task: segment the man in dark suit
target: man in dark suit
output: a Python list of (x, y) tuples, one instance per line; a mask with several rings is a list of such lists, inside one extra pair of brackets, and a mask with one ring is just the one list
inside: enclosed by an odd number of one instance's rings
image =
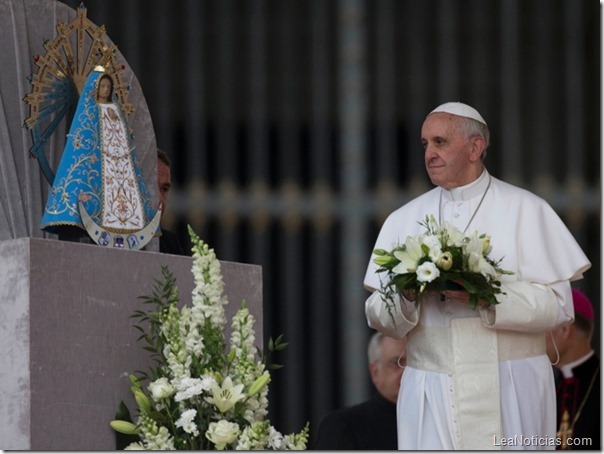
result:
[[(166, 210), (168, 194), (171, 187), (171, 161), (168, 155), (162, 149), (157, 149), (158, 159), (157, 167), (158, 175), (158, 188), (162, 214)], [(160, 237), (160, 252), (178, 255), (191, 255), (181, 244), (176, 234), (162, 227), (161, 229), (162, 233)], [(187, 249), (190, 251), (190, 247)]]
[(554, 365), (557, 395), (557, 411), (558, 437), (561, 443), (557, 449), (590, 450), (600, 450), (600, 360), (592, 348), (591, 343), (594, 326), (594, 312), (592, 304), (585, 294), (577, 289), (572, 289), (573, 303), (576, 318), (573, 323), (559, 327), (547, 336), (547, 348), (550, 359)]
[(327, 415), (322, 421), (318, 430), (318, 438), (312, 449), (319, 450), (397, 450), (397, 436), (396, 403), (402, 374), (406, 365), (406, 338), (397, 340), (376, 332), (371, 338), (368, 348), (369, 369), (372, 381), (377, 392), (370, 400), (351, 407), (337, 410)]

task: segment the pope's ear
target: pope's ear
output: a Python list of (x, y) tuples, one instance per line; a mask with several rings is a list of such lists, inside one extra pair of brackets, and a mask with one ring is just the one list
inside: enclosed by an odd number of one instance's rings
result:
[(371, 378), (374, 383), (376, 382), (379, 372), (377, 362), (371, 362), (369, 365), (369, 370)]
[(479, 136), (475, 136), (471, 138), (471, 147), (470, 158), (472, 162), (476, 161), (481, 160), (486, 147), (485, 139)]
[(570, 337), (575, 329), (575, 327), (572, 322), (563, 325), (559, 327), (560, 333), (561, 331), (561, 336), (566, 339)]

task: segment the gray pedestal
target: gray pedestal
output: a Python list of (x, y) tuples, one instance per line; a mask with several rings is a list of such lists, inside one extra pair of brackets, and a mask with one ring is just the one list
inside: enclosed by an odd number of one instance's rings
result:
[[(161, 279), (161, 265), (167, 265), (175, 277), (182, 303), (190, 304), (193, 281), (190, 258), (150, 252), (136, 252), (103, 248), (99, 246), (30, 238), (0, 242), (0, 449), (61, 450), (115, 450), (115, 435), (109, 425), (121, 400), (125, 401), (133, 413), (135, 408), (130, 392), (128, 374), (140, 370), (147, 370), (150, 361), (130, 318), (135, 309), (145, 307), (138, 296), (151, 294), (155, 279)], [(262, 345), (262, 279), (260, 266), (228, 262), (220, 262), (229, 303), (226, 307), (227, 325), (244, 298), (256, 320), (256, 345)]]

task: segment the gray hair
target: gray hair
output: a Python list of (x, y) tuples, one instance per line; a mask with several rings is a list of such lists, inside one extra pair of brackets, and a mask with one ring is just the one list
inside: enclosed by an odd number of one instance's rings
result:
[(367, 351), (369, 364), (373, 363), (379, 360), (379, 354), (380, 346), (384, 336), (381, 332), (375, 332), (370, 339)]
[(477, 136), (483, 138), (485, 142), (485, 149), (483, 150), (482, 159), (486, 157), (488, 147), (490, 143), (490, 133), (489, 129), (487, 125), (480, 122), (471, 118), (465, 117), (460, 116), (459, 127), (463, 131), (467, 138), (475, 137)]

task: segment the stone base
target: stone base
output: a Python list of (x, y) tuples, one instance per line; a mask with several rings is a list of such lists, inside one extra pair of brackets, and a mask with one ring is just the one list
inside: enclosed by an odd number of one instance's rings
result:
[[(0, 242), (0, 448), (6, 450), (115, 450), (115, 434), (109, 425), (122, 399), (135, 414), (128, 375), (139, 370), (147, 371), (150, 364), (149, 354), (138, 340), (139, 332), (133, 328), (134, 319), (130, 318), (134, 310), (147, 306), (140, 301), (139, 295), (151, 295), (155, 279), (162, 278), (161, 267), (166, 264), (175, 277), (182, 303), (190, 304), (194, 285), (191, 270), (192, 258), (151, 252), (108, 249), (99, 246), (32, 238), (22, 238)], [(229, 303), (226, 307), (227, 325), (244, 298), (256, 320), (256, 345), (262, 345), (262, 275), (260, 266), (228, 262), (220, 262)]]

